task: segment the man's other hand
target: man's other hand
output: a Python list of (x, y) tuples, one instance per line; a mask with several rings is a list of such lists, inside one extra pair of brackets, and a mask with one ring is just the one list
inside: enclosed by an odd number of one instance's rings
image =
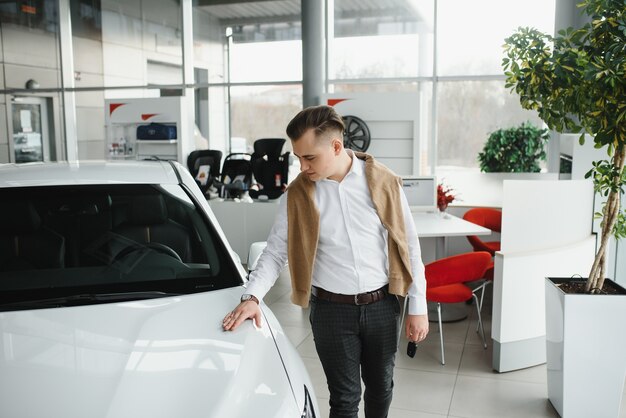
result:
[(405, 330), (406, 334), (406, 338), (410, 341), (416, 342), (420, 342), (424, 340), (428, 334), (429, 330), (428, 315), (407, 315), (406, 322)]

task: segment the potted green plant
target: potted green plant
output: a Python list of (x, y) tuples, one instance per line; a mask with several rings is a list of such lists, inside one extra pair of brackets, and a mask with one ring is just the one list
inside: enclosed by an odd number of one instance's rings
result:
[(549, 398), (561, 416), (593, 416), (618, 417), (626, 370), (624, 319), (626, 315), (626, 297), (624, 288), (605, 278), (608, 242), (611, 235), (620, 238), (626, 236), (625, 216), (620, 209), (620, 198), (625, 182), (624, 164), (626, 159), (626, 8), (624, 0), (585, 0), (578, 5), (590, 18), (590, 22), (579, 29), (567, 28), (554, 37), (529, 28), (521, 28), (506, 40), (503, 64), (508, 86), (518, 94), (523, 108), (536, 110), (549, 127), (559, 132), (579, 132), (582, 144), (586, 134), (592, 135), (596, 148), (607, 147), (609, 159), (595, 162), (586, 176), (593, 179), (595, 191), (607, 198), (598, 217), (602, 218), (600, 243), (587, 280), (580, 283), (580, 290), (576, 290), (578, 283), (562, 279), (546, 279), (546, 328)]
[(549, 138), (547, 129), (541, 129), (536, 127), (529, 122), (524, 122), (520, 126), (504, 129), (498, 129), (490, 134), (482, 150), (478, 155), (479, 164), (481, 172), (540, 172), (539, 161), (546, 161), (545, 146)]

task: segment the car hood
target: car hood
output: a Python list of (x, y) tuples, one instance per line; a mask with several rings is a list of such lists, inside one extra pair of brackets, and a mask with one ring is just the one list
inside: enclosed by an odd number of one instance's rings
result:
[(0, 313), (0, 416), (7, 417), (169, 417), (201, 417), (298, 416), (295, 400), (267, 321), (257, 330), (249, 320), (232, 333), (221, 330), (221, 319), (235, 306), (244, 290), (240, 287), (192, 295), (97, 305)]

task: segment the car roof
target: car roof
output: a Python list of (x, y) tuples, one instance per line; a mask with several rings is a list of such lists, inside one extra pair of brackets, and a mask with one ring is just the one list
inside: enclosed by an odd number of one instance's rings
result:
[(0, 164), (0, 188), (40, 186), (102, 184), (179, 184), (178, 178), (172, 165), (166, 161), (95, 161), (56, 162), (44, 163), (5, 164)]

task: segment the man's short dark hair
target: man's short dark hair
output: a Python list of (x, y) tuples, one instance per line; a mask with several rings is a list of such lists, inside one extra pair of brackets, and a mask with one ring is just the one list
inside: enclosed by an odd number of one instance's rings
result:
[(341, 116), (337, 113), (333, 107), (325, 105), (307, 107), (299, 112), (289, 123), (286, 129), (286, 132), (289, 138), (294, 141), (300, 138), (310, 129), (314, 129), (316, 137), (332, 130), (337, 130), (342, 136), (344, 131), (345, 127)]

